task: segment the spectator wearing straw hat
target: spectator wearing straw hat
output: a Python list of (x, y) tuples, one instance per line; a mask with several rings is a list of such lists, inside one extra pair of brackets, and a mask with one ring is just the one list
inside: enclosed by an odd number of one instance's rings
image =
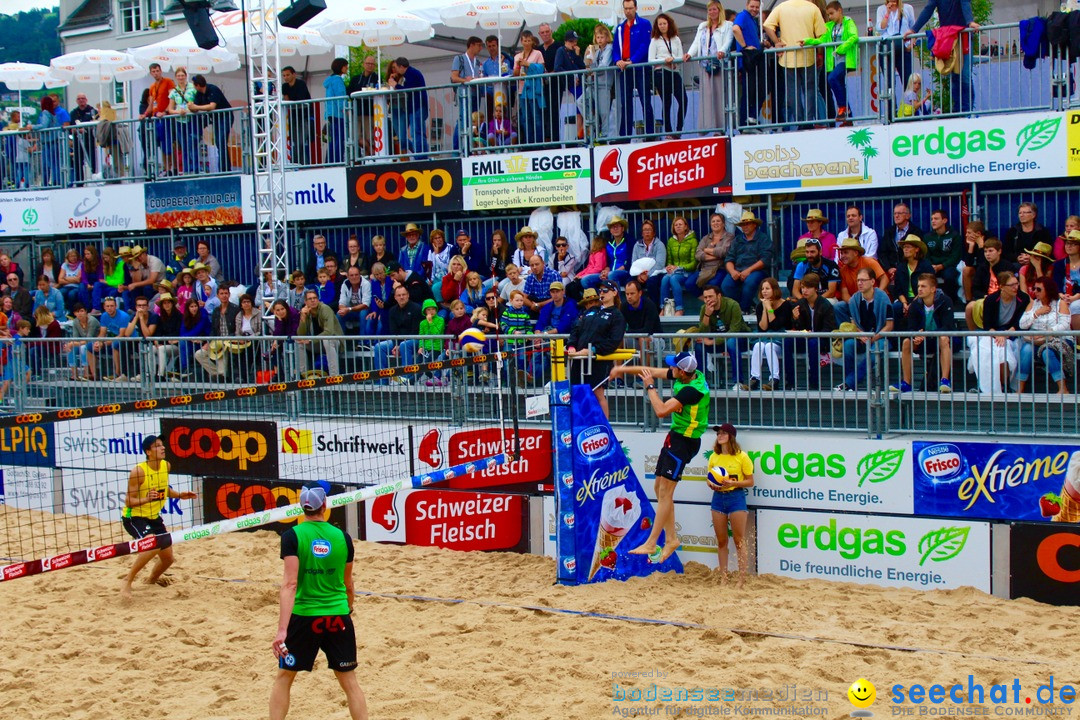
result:
[(632, 263), (632, 255), (634, 244), (627, 236), (629, 226), (627, 220), (620, 216), (616, 215), (609, 220), (607, 226), (611, 237), (607, 247), (607, 253), (609, 273), (607, 278), (618, 285), (624, 284), (630, 277), (629, 270)]
[(735, 237), (726, 257), (724, 274), (717, 276), (722, 278), (720, 283), (723, 295), (737, 300), (744, 312), (749, 312), (757, 295), (762, 280), (769, 274), (772, 261), (772, 242), (767, 232), (761, 229), (762, 221), (756, 217), (752, 211), (746, 210), (741, 215)]
[(837, 237), (823, 228), (828, 221), (828, 217), (824, 215), (820, 209), (815, 208), (809, 210), (803, 220), (807, 228), (807, 232), (801, 235), (798, 239), (818, 239), (823, 257), (835, 261), (836, 256)]
[(205, 310), (206, 303), (212, 299), (216, 295), (218, 284), (210, 275), (210, 271), (209, 267), (201, 263), (197, 263), (193, 268), (195, 278), (195, 282), (193, 296)]
[(1080, 329), (1080, 229), (1073, 229), (1065, 234), (1063, 243), (1065, 256), (1055, 261), (1051, 269), (1051, 276), (1056, 284), (1061, 290), (1062, 299), (1066, 300), (1069, 304), (1071, 319), (1071, 327), (1075, 330)]
[(189, 261), (189, 267), (194, 268), (199, 263), (206, 265), (209, 271), (210, 277), (220, 284), (224, 279), (220, 263), (216, 257), (211, 253), (209, 241), (201, 239), (196, 244), (196, 257)]
[(419, 226), (415, 223), (407, 223), (402, 234), (406, 242), (398, 253), (397, 262), (405, 270), (415, 273), (420, 277), (425, 277), (424, 264), (428, 259), (429, 247), (421, 239), (421, 232)]
[(538, 235), (536, 231), (528, 226), (524, 226), (516, 233), (515, 239), (517, 246), (509, 261), (521, 268), (528, 268), (531, 258), (535, 255), (539, 255), (543, 261), (547, 260), (546, 253), (542, 247), (538, 245)]
[(155, 293), (150, 300), (152, 311), (157, 315), (157, 304), (158, 300), (162, 294), (167, 293), (172, 294), (175, 289), (174, 284), (170, 281), (165, 279), (161, 279), (154, 284)]
[(930, 221), (931, 231), (923, 238), (928, 248), (927, 257), (939, 279), (943, 281), (943, 292), (952, 299), (957, 298), (960, 278), (960, 272), (957, 268), (962, 258), (965, 247), (963, 239), (958, 232), (949, 225), (947, 212), (943, 209), (937, 209), (932, 212)]
[[(572, 328), (567, 344), (567, 356), (590, 357), (590, 347), (596, 357), (609, 355), (622, 346), (626, 330), (626, 320), (620, 311), (619, 289), (610, 279), (600, 282), (599, 292), (592, 292), (592, 287), (583, 292), (583, 304), (586, 308)], [(591, 387), (604, 414), (608, 417), (608, 405), (604, 387), (613, 363), (609, 360), (598, 360), (594, 357), (590, 360), (584, 360), (571, 366), (575, 383), (586, 383)], [(600, 299), (599, 306), (590, 304), (590, 299), (598, 295)]]
[(896, 269), (894, 282), (889, 285), (889, 296), (896, 298), (894, 305), (894, 316), (900, 329), (904, 328), (902, 321), (907, 315), (909, 304), (918, 296), (918, 285), (919, 277), (927, 273), (934, 274), (934, 269), (926, 258), (927, 252), (927, 245), (918, 236), (909, 235), (899, 243), (903, 259)]
[(856, 279), (857, 272), (864, 267), (871, 270), (876, 278), (878, 287), (883, 290), (888, 289), (888, 276), (876, 260), (865, 256), (865, 250), (857, 238), (843, 238), (840, 242), (838, 247), (840, 258), (838, 266), (840, 277), (839, 299), (845, 303), (859, 291)]

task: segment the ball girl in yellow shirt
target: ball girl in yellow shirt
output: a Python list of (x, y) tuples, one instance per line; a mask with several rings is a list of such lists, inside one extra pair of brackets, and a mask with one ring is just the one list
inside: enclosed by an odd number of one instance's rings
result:
[(729, 528), (736, 547), (738, 567), (738, 588), (744, 584), (748, 562), (748, 554), (745, 540), (748, 512), (745, 489), (753, 486), (753, 462), (736, 441), (737, 430), (731, 423), (725, 423), (712, 428), (717, 434), (706, 477), (707, 484), (714, 492), (711, 504), (712, 518), (717, 540), (720, 577), (726, 577), (729, 558), (728, 546)]

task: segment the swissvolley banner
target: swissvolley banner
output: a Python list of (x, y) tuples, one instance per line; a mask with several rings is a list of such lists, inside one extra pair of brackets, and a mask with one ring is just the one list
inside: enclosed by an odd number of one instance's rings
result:
[(1054, 444), (977, 443), (973, 442), (945, 443), (914, 442), (913, 446), (914, 468), (914, 506), (917, 513), (977, 519), (996, 519), (1018, 521), (1080, 522), (1080, 446)]
[(580, 384), (567, 393), (565, 387), (555, 389), (565, 411), (554, 413), (559, 448), (572, 456), (572, 471), (560, 473), (557, 489), (560, 581), (581, 584), (649, 575), (655, 572), (673, 571), (682, 572), (683, 566), (676, 553), (661, 563), (652, 563), (648, 556), (628, 553), (648, 539), (656, 514), (590, 387)]

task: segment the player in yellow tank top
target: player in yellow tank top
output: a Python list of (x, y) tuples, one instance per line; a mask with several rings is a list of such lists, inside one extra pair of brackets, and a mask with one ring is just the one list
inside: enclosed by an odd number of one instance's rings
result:
[[(195, 499), (197, 493), (186, 491), (182, 492), (169, 488), (168, 479), (169, 464), (165, 459), (165, 447), (161, 438), (151, 435), (143, 439), (142, 448), (146, 455), (146, 460), (136, 465), (129, 476), (125, 505), (122, 511), (122, 523), (126, 531), (134, 538), (138, 539), (152, 535), (161, 535), (168, 532), (159, 514), (168, 498)], [(147, 584), (166, 585), (161, 576), (174, 562), (172, 546), (139, 553), (123, 583), (121, 592), (123, 597), (130, 598), (134, 579), (143, 568), (156, 557), (158, 561), (147, 580)]]

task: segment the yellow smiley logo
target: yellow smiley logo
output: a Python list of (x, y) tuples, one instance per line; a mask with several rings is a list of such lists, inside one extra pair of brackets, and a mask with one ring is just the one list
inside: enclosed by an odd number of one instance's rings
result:
[(876, 690), (873, 684), (864, 678), (860, 678), (850, 686), (848, 690), (848, 697), (851, 704), (857, 708), (864, 709), (872, 705), (876, 699)]

